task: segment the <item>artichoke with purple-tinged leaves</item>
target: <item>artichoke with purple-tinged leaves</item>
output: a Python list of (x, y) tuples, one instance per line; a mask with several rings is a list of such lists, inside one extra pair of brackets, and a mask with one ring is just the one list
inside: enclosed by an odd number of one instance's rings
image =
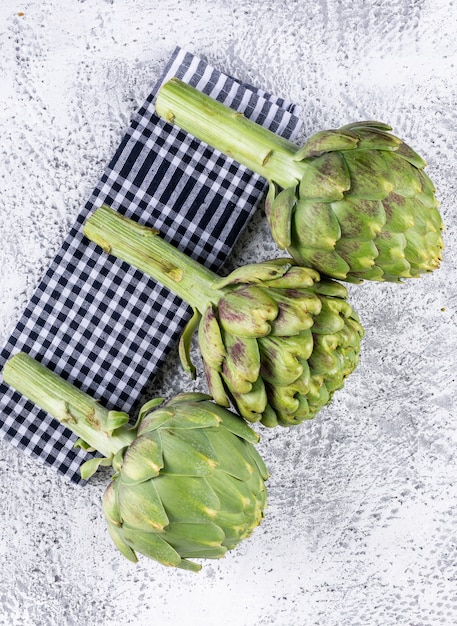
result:
[(184, 367), (192, 373), (193, 368), (189, 358), (189, 345), (194, 331), (198, 328), (198, 340), (210, 392), (217, 404), (228, 408), (232, 402), (243, 417), (252, 422), (260, 421), (267, 426), (291, 426), (311, 418), (330, 401), (335, 391), (343, 386), (346, 378), (357, 366), (363, 329), (356, 314), (348, 302), (346, 287), (335, 281), (321, 278), (315, 270), (295, 265), (291, 259), (276, 259), (239, 268), (225, 278), (221, 278), (159, 237), (157, 231), (125, 218), (104, 205), (91, 215), (84, 226), (85, 235), (107, 251), (152, 276), (192, 306), (195, 314), (181, 337), (180, 352)]
[(155, 106), (158, 114), (248, 167), (268, 180), (270, 184), (266, 205), (266, 213), (273, 237), (280, 248), (287, 250), (297, 263), (317, 269), (321, 274), (353, 282), (360, 282), (367, 279), (396, 282), (438, 269), (442, 256), (443, 243), (442, 236), (443, 225), (433, 183), (424, 171), (425, 161), (403, 141), (389, 132), (392, 128), (380, 122), (366, 121), (316, 133), (300, 148), (173, 77), (160, 89)]
[(115, 474), (103, 497), (103, 510), (111, 537), (123, 555), (134, 562), (139, 552), (165, 565), (198, 572), (201, 566), (191, 559), (220, 558), (250, 534), (263, 518), (266, 505), (265, 481), (268, 477), (268, 472), (254, 445), (260, 438), (241, 418), (210, 401), (209, 396), (197, 393), (179, 394), (166, 403), (161, 399), (155, 399), (142, 406), (136, 425), (129, 425), (127, 413), (107, 410), (89, 396), (60, 377), (25, 353), (18, 353), (7, 362), (2, 372), (4, 380), (81, 437), (77, 443), (87, 449), (97, 450), (105, 456), (88, 460), (81, 468), (82, 477), (87, 478), (101, 465), (113, 466)]

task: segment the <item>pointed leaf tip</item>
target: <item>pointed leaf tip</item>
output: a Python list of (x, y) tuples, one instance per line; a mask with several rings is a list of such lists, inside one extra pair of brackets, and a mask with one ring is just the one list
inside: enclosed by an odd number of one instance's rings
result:
[(300, 161), (309, 158), (319, 156), (326, 152), (331, 152), (345, 150), (350, 150), (356, 148), (358, 143), (358, 139), (355, 135), (351, 133), (349, 129), (342, 128), (342, 129), (320, 131), (311, 136), (308, 140), (297, 152), (294, 156), (294, 161)]

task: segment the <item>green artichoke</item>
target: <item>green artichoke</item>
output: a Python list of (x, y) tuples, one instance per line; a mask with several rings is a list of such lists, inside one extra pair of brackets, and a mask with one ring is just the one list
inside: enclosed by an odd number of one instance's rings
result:
[(136, 561), (136, 551), (167, 565), (197, 571), (201, 566), (188, 559), (201, 558), (220, 558), (250, 534), (263, 518), (266, 504), (266, 491), (264, 481), (269, 477), (264, 463), (253, 445), (259, 438), (241, 419), (198, 394), (183, 394), (159, 408), (145, 414), (139, 426), (136, 439), (113, 465), (117, 471), (103, 498), (103, 509), (111, 536), (119, 550), (130, 560)]
[(340, 389), (357, 364), (363, 330), (357, 315), (347, 301), (347, 290), (343, 285), (330, 279), (321, 280), (319, 273), (312, 269), (298, 266), (290, 259), (276, 259), (239, 268), (223, 279), (194, 261), (159, 237), (157, 232), (123, 217), (108, 207), (101, 207), (92, 214), (84, 226), (85, 234), (112, 254), (130, 263), (152, 276), (194, 307), (194, 315), (180, 341), (180, 352), (184, 367), (191, 372), (195, 371), (189, 359), (189, 345), (194, 331), (198, 328), (198, 340), (210, 392), (218, 404), (229, 408), (231, 401), (242, 416), (252, 422), (260, 421), (267, 426), (291, 426), (311, 418), (330, 401), (335, 390)]
[(273, 237), (281, 249), (286, 249), (296, 263), (314, 268), (326, 276), (358, 283), (366, 279), (396, 282), (432, 271), (439, 267), (443, 248), (442, 232), (443, 227), (433, 184), (424, 171), (425, 161), (400, 139), (390, 133), (391, 128), (383, 123), (369, 121), (350, 124), (339, 129), (317, 132), (301, 148), (248, 120), (238, 113), (174, 78), (163, 86), (157, 97), (156, 109), (159, 114), (258, 173), (271, 183), (265, 209)]
[(138, 552), (166, 565), (194, 571), (202, 566), (188, 559), (199, 558), (219, 558), (249, 535), (262, 520), (266, 503), (265, 481), (269, 474), (254, 445), (260, 437), (239, 417), (210, 401), (209, 396), (198, 393), (179, 394), (164, 405), (162, 399), (151, 400), (141, 408), (136, 426), (128, 424), (129, 417), (125, 412), (109, 411), (88, 395), (72, 385), (26, 354), (18, 353), (7, 362), (2, 373), (5, 381), (79, 436), (78, 445), (89, 450), (97, 450), (105, 456), (92, 458), (80, 467), (83, 478), (91, 476), (100, 465), (113, 466), (115, 474), (103, 497), (103, 510), (113, 542), (128, 559), (136, 562)]
[(314, 417), (331, 399), (335, 391), (343, 387), (346, 378), (357, 366), (363, 329), (355, 312), (347, 301), (347, 290), (342, 284), (328, 279), (323, 281), (315, 270), (294, 265), (286, 258), (241, 268), (216, 285), (225, 291), (217, 304), (209, 303), (203, 314), (199, 325), (198, 338), (210, 392), (219, 404), (227, 407), (231, 398), (241, 416), (252, 422), (260, 421), (267, 426), (290, 426)]
[(443, 227), (433, 184), (423, 170), (425, 163), (411, 148), (389, 132), (390, 127), (377, 122), (360, 122), (334, 130), (317, 133), (311, 137), (294, 158), (305, 165), (303, 177), (299, 183), (278, 192), (275, 184), (271, 185), (266, 211), (273, 237), (280, 247), (285, 248), (298, 263), (316, 268), (326, 275), (355, 282), (366, 279), (397, 282), (404, 278), (416, 277), (439, 267), (443, 245), (441, 234)]

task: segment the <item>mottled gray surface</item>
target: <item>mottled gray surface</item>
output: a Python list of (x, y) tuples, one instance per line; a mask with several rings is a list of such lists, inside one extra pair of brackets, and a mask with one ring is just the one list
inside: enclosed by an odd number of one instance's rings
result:
[[(224, 559), (206, 565), (199, 575), (167, 569), (143, 558), (137, 566), (124, 561), (109, 541), (100, 510), (100, 497), (109, 475), (103, 472), (82, 490), (0, 441), (0, 623), (9, 626), (182, 626), (332, 626), (387, 625), (428, 626), (457, 624), (456, 420), (455, 416), (457, 332), (456, 245), (456, 108), (457, 101), (456, 4), (447, 0), (323, 0), (319, 2), (206, 0), (157, 0), (43, 0), (39, 3), (2, 0), (0, 7), (0, 198), (0, 341), (11, 331), (45, 268), (118, 143), (133, 111), (142, 101), (177, 43), (229, 73), (302, 104), (305, 134), (358, 119), (383, 119), (428, 159), (428, 173), (436, 183), (447, 228), (445, 261), (437, 273), (402, 286), (375, 284), (350, 287), (351, 298), (367, 330), (360, 367), (316, 420), (293, 430), (259, 430), (263, 435), (261, 451), (271, 471), (269, 515), (253, 537)], [(259, 212), (238, 247), (231, 266), (277, 254)], [(166, 369), (150, 390), (155, 394), (205, 388), (202, 380), (188, 381), (173, 354)]]

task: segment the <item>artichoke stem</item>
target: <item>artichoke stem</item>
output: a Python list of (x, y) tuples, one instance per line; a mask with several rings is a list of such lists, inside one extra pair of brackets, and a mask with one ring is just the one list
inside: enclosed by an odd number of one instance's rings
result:
[(99, 245), (107, 252), (112, 254), (152, 277), (197, 310), (204, 311), (208, 303), (217, 301), (223, 293), (213, 287), (215, 281), (221, 280), (216, 274), (191, 258), (160, 237), (157, 230), (139, 224), (121, 215), (109, 207), (103, 205), (89, 217), (84, 226), (84, 232), (87, 237)]
[(302, 179), (306, 163), (294, 161), (294, 157), (299, 149), (296, 145), (271, 131), (248, 119), (241, 113), (226, 106), (176, 78), (171, 78), (159, 91), (155, 104), (155, 108), (158, 115), (237, 161), (268, 180), (272, 180), (282, 187), (286, 188), (294, 186)]
[(111, 435), (109, 426), (110, 420), (110, 412), (91, 397), (71, 384), (25, 353), (18, 353), (9, 359), (3, 369), (2, 373), (4, 381), (49, 414), (106, 457), (110, 456), (131, 443), (134, 439), (136, 432), (126, 425), (119, 427)]

